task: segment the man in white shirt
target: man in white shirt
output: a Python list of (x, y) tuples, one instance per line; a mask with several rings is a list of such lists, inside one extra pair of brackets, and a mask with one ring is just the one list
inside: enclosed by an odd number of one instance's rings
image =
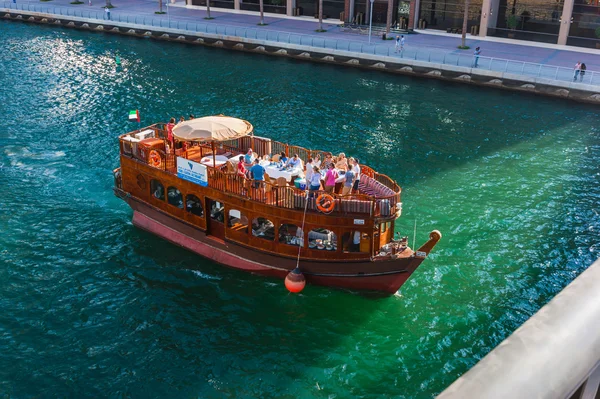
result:
[(357, 158), (353, 159), (352, 171), (354, 174), (354, 183), (352, 189), (355, 194), (358, 192), (358, 188), (361, 174), (361, 171), (358, 160)]
[(287, 161), (286, 166), (288, 166), (292, 168), (298, 168), (301, 166), (301, 162), (302, 162), (299, 157), (298, 154), (294, 154), (294, 156)]

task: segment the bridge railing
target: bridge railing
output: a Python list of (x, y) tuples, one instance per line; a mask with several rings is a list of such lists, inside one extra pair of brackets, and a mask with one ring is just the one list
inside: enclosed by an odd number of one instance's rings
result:
[(600, 381), (600, 289), (600, 261), (597, 261), (586, 270), (512, 334), (438, 396), (438, 399), (491, 398), (517, 398), (590, 399), (597, 398)]
[[(339, 39), (333, 39), (323, 35), (311, 35), (273, 30), (269, 28), (230, 26), (215, 22), (198, 23), (181, 17), (172, 18), (168, 15), (156, 16), (148, 16), (118, 11), (111, 11), (110, 21), (159, 28), (175, 29), (189, 32), (238, 37), (249, 39), (290, 44), (375, 55), (395, 57), (402, 59), (418, 61), (512, 74), (527, 77), (600, 86), (600, 72), (587, 70), (583, 75), (579, 74), (575, 79), (575, 72), (572, 68), (491, 57), (478, 56), (477, 63), (474, 54), (450, 51), (413, 48), (409, 45), (404, 51), (396, 53), (393, 44), (388, 41), (383, 44), (369, 44), (365, 41), (358, 41)], [(109, 23), (103, 10), (89, 10), (84, 8), (56, 6), (50, 4), (26, 3), (19, 0), (17, 3), (6, 1), (2, 2), (4, 8), (72, 17), (91, 19), (98, 23)]]

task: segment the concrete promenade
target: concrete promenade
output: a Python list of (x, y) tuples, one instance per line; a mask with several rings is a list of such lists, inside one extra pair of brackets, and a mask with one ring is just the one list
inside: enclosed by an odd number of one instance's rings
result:
[[(275, 32), (285, 32), (313, 36), (320, 39), (368, 43), (367, 35), (342, 31), (338, 25), (342, 23), (337, 19), (324, 19), (324, 27), (328, 32), (316, 33), (318, 20), (310, 17), (291, 17), (275, 14), (265, 14), (266, 26), (258, 26), (259, 17), (257, 12), (226, 10), (211, 7), (212, 20), (205, 20), (206, 14), (205, 7), (187, 6), (181, 1), (167, 5), (166, 0), (163, 4), (163, 12), (168, 10), (169, 14), (154, 14), (158, 9), (158, 0), (111, 0), (115, 7), (111, 11), (112, 19), (116, 19), (117, 14), (124, 14), (142, 16), (174, 21), (233, 26)], [(600, 50), (547, 44), (488, 37), (482, 38), (468, 34), (466, 39), (471, 50), (457, 50), (460, 43), (460, 35), (431, 30), (427, 30), (422, 33), (406, 35), (406, 44), (405, 57), (411, 57), (415, 51), (431, 53), (438, 56), (447, 55), (471, 55), (474, 48), (480, 46), (482, 50), (482, 57), (489, 57), (571, 68), (579, 61), (585, 62), (589, 71), (600, 71)], [(84, 4), (76, 5), (69, 4), (73, 0), (54, 0), (47, 2), (15, 0), (21, 6), (26, 4), (45, 5), (50, 8), (59, 6), (79, 11), (96, 11), (102, 19), (105, 1), (92, 0), (93, 4), (89, 6), (87, 0)], [(384, 41), (378, 36), (372, 36), (372, 43), (379, 47), (386, 46), (390, 48), (390, 55), (397, 55), (393, 52), (394, 44), (392, 40)], [(5, 7), (10, 2), (4, 2)]]
[[(600, 72), (593, 69), (594, 64), (588, 60), (600, 58), (596, 51), (582, 53), (575, 49), (564, 50), (543, 46), (507, 43), (490, 40), (486, 42), (490, 47), (494, 45), (513, 55), (511, 59), (504, 58), (474, 57), (470, 51), (466, 52), (453, 48), (458, 39), (444, 34), (423, 34), (407, 35), (409, 42), (422, 40), (430, 46), (409, 44), (403, 53), (394, 52), (394, 41), (373, 38), (370, 45), (366, 35), (343, 32), (336, 21), (327, 21), (324, 25), (328, 32), (317, 33), (315, 19), (294, 19), (284, 16), (268, 16), (265, 20), (268, 26), (258, 26), (259, 17), (253, 12), (211, 12), (212, 20), (205, 20), (206, 10), (174, 3), (164, 7), (168, 14), (156, 14), (157, 4), (146, 0), (127, 1), (105, 14), (104, 3), (71, 5), (68, 0), (55, 0), (50, 2), (0, 2), (3, 19), (12, 19), (71, 27), (198, 44), (235, 50), (260, 53), (402, 74), (533, 93), (598, 104), (600, 100)], [(589, 65), (583, 79), (574, 80), (571, 64), (582, 59)], [(531, 62), (543, 61), (542, 56), (562, 62), (565, 66)], [(478, 44), (470, 42), (471, 47)]]

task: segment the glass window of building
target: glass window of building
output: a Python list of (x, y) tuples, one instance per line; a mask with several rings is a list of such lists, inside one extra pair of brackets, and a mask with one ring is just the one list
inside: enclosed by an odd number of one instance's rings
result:
[(492, 13), (488, 35), (552, 43), (556, 43), (558, 39), (558, 35), (560, 28), (560, 19), (563, 8), (564, 0), (557, 0), (553, 1), (543, 0), (500, 0), (497, 13)]
[[(574, 4), (572, 12), (572, 22), (570, 28), (567, 44), (571, 45), (596, 48), (600, 48), (597, 44), (600, 43), (600, 0), (574, 0)], [(583, 63), (586, 60), (582, 59)]]
[[(419, 12), (419, 19), (418, 24), (420, 28), (425, 28), (445, 30), (449, 32), (456, 33), (462, 30), (465, 6), (464, 0), (421, 0)], [(480, 20), (483, 0), (471, 0), (469, 5), (468, 20), (467, 28), (470, 32), (471, 26), (480, 26)], [(422, 26), (424, 20), (424, 26)]]

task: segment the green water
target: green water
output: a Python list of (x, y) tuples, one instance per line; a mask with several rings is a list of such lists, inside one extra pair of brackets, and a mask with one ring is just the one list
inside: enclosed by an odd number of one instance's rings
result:
[[(0, 113), (5, 121), (0, 132), (0, 232), (0, 393), (15, 398), (43, 397), (320, 398), (431, 398), (471, 367), (597, 258), (600, 143), (597, 108), (553, 99), (384, 74), (155, 41), (0, 21)], [(395, 179), (403, 186), (404, 213), (396, 230), (410, 235), (417, 220), (417, 242), (424, 242), (433, 228), (445, 235), (434, 251), (396, 296), (383, 298), (311, 286), (298, 296), (287, 294), (281, 282), (221, 267), (132, 227), (130, 208), (112, 195), (112, 169), (118, 166), (117, 135), (137, 127), (126, 120), (130, 109), (140, 109), (143, 125), (192, 113), (197, 116), (222, 113), (251, 120), (258, 135), (360, 157), (367, 164)], [(117, 53), (123, 67), (114, 65)]]

